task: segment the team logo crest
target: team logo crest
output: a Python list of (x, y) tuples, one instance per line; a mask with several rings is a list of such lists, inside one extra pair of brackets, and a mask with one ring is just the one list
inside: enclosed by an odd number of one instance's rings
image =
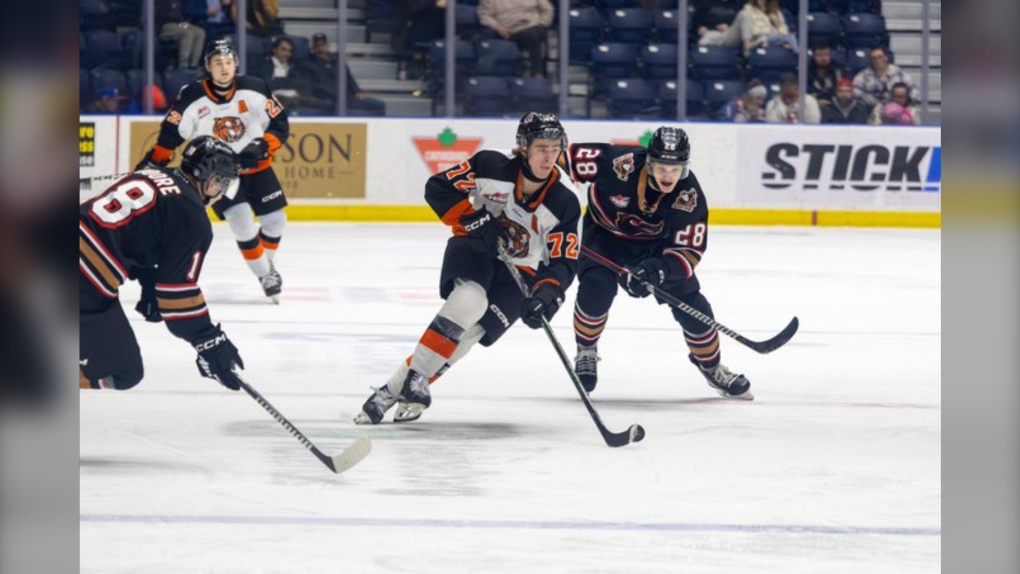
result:
[(619, 209), (625, 209), (629, 204), (631, 198), (621, 195), (617, 195), (609, 197), (611, 203)]
[(627, 181), (630, 175), (634, 170), (634, 157), (632, 152), (613, 159), (613, 168), (618, 178), (622, 181)]
[(697, 204), (697, 191), (694, 189), (689, 189), (687, 190), (683, 190), (679, 192), (676, 201), (673, 203), (672, 208), (689, 212), (693, 212)]
[(233, 143), (242, 139), (246, 132), (245, 126), (241, 119), (236, 117), (225, 117), (221, 118), (216, 118), (213, 127), (213, 135), (219, 139), (229, 143)]
[(503, 205), (506, 205), (509, 200), (510, 192), (497, 192), (490, 195), (489, 198), (492, 202)]
[(530, 244), (530, 232), (521, 224), (508, 218), (505, 214), (500, 214), (498, 221), (505, 229), (505, 235), (508, 239), (507, 251), (510, 256), (516, 258), (524, 258), (528, 256)]

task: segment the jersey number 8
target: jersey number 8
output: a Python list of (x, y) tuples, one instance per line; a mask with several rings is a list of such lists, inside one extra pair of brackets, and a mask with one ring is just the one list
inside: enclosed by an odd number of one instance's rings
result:
[(91, 208), (91, 215), (98, 221), (101, 226), (108, 228), (115, 228), (126, 224), (136, 215), (146, 211), (155, 205), (156, 191), (151, 185), (141, 181), (128, 181), (109, 189), (102, 195), (93, 200)]

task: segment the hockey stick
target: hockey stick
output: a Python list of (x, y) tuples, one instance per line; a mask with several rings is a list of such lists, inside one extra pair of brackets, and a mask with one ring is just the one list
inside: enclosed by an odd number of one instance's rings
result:
[[(761, 354), (767, 354), (785, 345), (794, 335), (798, 331), (799, 321), (795, 316), (784, 329), (772, 338), (762, 342), (753, 341), (728, 328), (675, 297), (640, 278), (636, 278), (644, 285), (653, 292), (655, 296), (706, 324), (733, 338), (742, 344)], [(581, 250), (584, 255), (619, 274), (631, 274), (628, 269), (618, 264), (582, 245)]]
[[(547, 320), (543, 315), (540, 319), (543, 330), (552, 344), (569, 375), (587, 410), (608, 446), (613, 447), (618, 447), (643, 440), (645, 433), (644, 428), (637, 424), (631, 425), (627, 431), (616, 433), (609, 431), (602, 421), (590, 400), (562, 347), (558, 341)], [(528, 297), (528, 289), (518, 270), (507, 253), (502, 243), (497, 244), (499, 258), (506, 266), (524, 296)]]
[(361, 436), (351, 445), (338, 455), (330, 456), (324, 454), (300, 431), (285, 417), (277, 410), (257, 391), (246, 382), (242, 380), (240, 386), (287, 430), (307, 448), (328, 468), (334, 473), (339, 474), (351, 468), (357, 464), (371, 452), (371, 442), (367, 437)]

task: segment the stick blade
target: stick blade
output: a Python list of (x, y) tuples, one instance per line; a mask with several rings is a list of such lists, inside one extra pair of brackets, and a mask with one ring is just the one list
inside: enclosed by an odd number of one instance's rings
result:
[(633, 424), (627, 431), (616, 433), (607, 432), (603, 435), (607, 445), (611, 447), (618, 447), (625, 446), (634, 442), (640, 442), (645, 436), (645, 431), (641, 425)]
[(365, 436), (361, 436), (352, 444), (339, 454), (328, 458), (331, 464), (331, 468), (336, 474), (340, 474), (348, 470), (358, 464), (371, 452), (372, 446), (371, 441)]
[(790, 322), (780, 333), (768, 340), (760, 342), (749, 341), (745, 339), (742, 341), (749, 347), (761, 354), (767, 354), (778, 349), (787, 343), (796, 333), (799, 327), (799, 319), (795, 316)]

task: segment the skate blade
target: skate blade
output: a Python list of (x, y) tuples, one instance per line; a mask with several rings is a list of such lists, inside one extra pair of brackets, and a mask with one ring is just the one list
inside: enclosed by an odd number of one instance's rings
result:
[(749, 390), (739, 395), (733, 395), (721, 390), (717, 390), (718, 394), (724, 398), (736, 400), (743, 400), (750, 401), (754, 400), (754, 396)]
[(355, 424), (360, 425), (367, 425), (378, 424), (372, 421), (368, 414), (362, 411), (353, 419)]
[(398, 423), (411, 422), (419, 419), (426, 408), (424, 405), (416, 403), (399, 403), (394, 418), (394, 422)]
[(274, 304), (278, 305), (280, 304), (280, 300), (278, 295), (271, 295), (273, 296), (269, 296), (269, 298), (272, 302)]

